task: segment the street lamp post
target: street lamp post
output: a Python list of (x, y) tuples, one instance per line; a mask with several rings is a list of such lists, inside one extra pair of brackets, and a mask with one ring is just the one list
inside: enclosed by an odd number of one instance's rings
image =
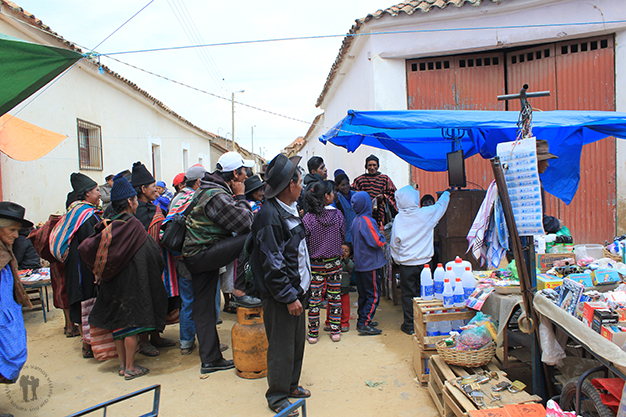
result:
[(232, 131), (231, 129), (232, 135), (232, 150), (235, 151), (235, 103), (234, 99), (236, 93), (242, 93), (246, 91), (244, 90), (239, 90), (241, 91), (231, 92), (231, 106), (232, 126)]

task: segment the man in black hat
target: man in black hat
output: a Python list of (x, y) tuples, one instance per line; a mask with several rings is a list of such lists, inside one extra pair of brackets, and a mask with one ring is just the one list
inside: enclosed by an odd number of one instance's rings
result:
[[(306, 329), (304, 309), (307, 303), (307, 292), (311, 281), (310, 262), (305, 237), (304, 227), (299, 215), (296, 203), (302, 190), (302, 179), (298, 170), (299, 156), (288, 158), (281, 154), (270, 162), (266, 175), (266, 200), (254, 221), (252, 230), (250, 266), (253, 273), (255, 289), (261, 294), (268, 345), (267, 360), (268, 369), (267, 378), (269, 387), (266, 393), (269, 408), (278, 413), (291, 405), (289, 398), (305, 398), (311, 396), (310, 392), (299, 385), (303, 358)], [(293, 416), (299, 415), (297, 410), (288, 415)]]

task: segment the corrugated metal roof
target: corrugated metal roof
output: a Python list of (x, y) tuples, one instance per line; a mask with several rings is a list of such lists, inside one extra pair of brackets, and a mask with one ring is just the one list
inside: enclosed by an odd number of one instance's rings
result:
[[(228, 151), (223, 145), (215, 142), (215, 140), (222, 137), (200, 128), (181, 116), (144, 90), (138, 87), (136, 84), (110, 69), (106, 65), (101, 65), (103, 71), (129, 86), (137, 92), (152, 102), (161, 109), (194, 129), (207, 136), (212, 140), (212, 144), (221, 150)], [(4, 5), (12, 11), (17, 13), (18, 17), (26, 23), (36, 27), (46, 32), (60, 42), (66, 47), (72, 50), (82, 53), (83, 51), (73, 43), (65, 39), (60, 35), (52, 30), (39, 19), (19, 6), (12, 2), (7, 0), (0, 0), (0, 6)], [(83, 61), (95, 66), (100, 66), (94, 59), (86, 58)]]
[[(332, 66), (322, 91), (316, 102), (316, 106), (320, 107), (352, 43), (355, 38), (353, 35), (357, 34), (364, 24), (373, 19), (379, 19), (387, 15), (394, 17), (403, 13), (410, 16), (418, 11), (426, 13), (435, 8), (443, 9), (451, 5), (457, 7), (461, 7), (468, 3), (474, 6), (479, 6), (483, 0), (414, 0), (400, 3), (383, 10), (379, 10), (361, 19), (357, 19), (344, 39), (335, 61)], [(485, 0), (500, 4), (502, 0)]]

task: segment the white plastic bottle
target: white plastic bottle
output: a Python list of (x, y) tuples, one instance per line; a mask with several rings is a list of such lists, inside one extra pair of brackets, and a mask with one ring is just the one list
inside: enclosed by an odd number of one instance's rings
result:
[[(448, 279), (451, 285), (455, 282), (455, 276), (451, 266), (447, 266), (443, 275), (442, 280), (442, 287), (441, 291), (443, 294), (443, 284), (445, 279)], [(435, 284), (435, 293), (437, 292), (436, 285), (438, 284)], [(442, 295), (440, 299), (444, 299)]]
[[(451, 327), (452, 331), (455, 331), (460, 333), (462, 331), (461, 328), (464, 324), (463, 320), (452, 320), (451, 323)], [(453, 311), (455, 312), (458, 313), (462, 310), (457, 309)]]
[[(439, 331), (439, 326), (437, 322), (427, 322), (426, 325), (427, 336), (429, 337), (433, 336), (437, 336), (440, 334)], [(429, 312), (426, 314), (433, 314), (435, 313)]]
[(440, 262), (436, 267), (434, 274), (434, 297), (437, 299), (442, 300), (442, 295), (443, 291), (444, 281), (445, 269), (444, 271), (443, 266)]
[(421, 298), (424, 300), (432, 300), (434, 295), (434, 283), (431, 272), (429, 264), (425, 264), (420, 276), (421, 294)]
[(474, 290), (476, 286), (476, 281), (473, 274), (470, 270), (470, 267), (466, 267), (464, 272), (462, 276), (462, 282), (464, 293), (464, 298), (467, 299), (471, 295)]
[[(453, 289), (450, 280), (447, 278), (445, 278), (444, 283), (444, 289), (442, 294), (443, 298), (443, 307), (447, 309), (451, 309), (454, 305)], [(451, 324), (449, 320), (439, 322), (439, 329), (440, 335), (448, 335), (451, 330)]]
[(454, 307), (461, 308), (465, 306), (465, 302), (464, 291), (461, 279), (461, 277), (456, 277), (455, 280), (455, 284), (453, 292)]

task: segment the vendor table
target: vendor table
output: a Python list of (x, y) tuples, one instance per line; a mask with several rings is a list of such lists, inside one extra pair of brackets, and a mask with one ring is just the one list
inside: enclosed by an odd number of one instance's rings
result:
[(496, 338), (497, 346), (503, 348), (503, 353), (502, 362), (505, 369), (513, 366), (509, 364), (508, 358), (509, 358), (508, 352), (509, 350), (507, 331), (510, 321), (513, 315), (518, 308), (522, 310), (522, 314), (524, 314), (524, 306), (521, 294), (501, 294), (494, 291), (487, 299), (481, 309), (482, 312), (491, 316), (498, 321), (497, 340)]
[(37, 290), (39, 294), (40, 299), (43, 313), (44, 323), (47, 323), (46, 311), (49, 312), (48, 290), (48, 286), (50, 286), (52, 282), (48, 279), (43, 280), (33, 281), (22, 281), (22, 284), (25, 290)]
[(575, 317), (569, 314), (544, 296), (536, 293), (533, 304), (536, 311), (547, 318), (555, 325), (562, 329), (565, 333), (588, 351), (593, 356), (605, 366), (621, 378), (626, 380), (626, 352), (622, 351), (620, 347), (608, 340), (585, 325)]

